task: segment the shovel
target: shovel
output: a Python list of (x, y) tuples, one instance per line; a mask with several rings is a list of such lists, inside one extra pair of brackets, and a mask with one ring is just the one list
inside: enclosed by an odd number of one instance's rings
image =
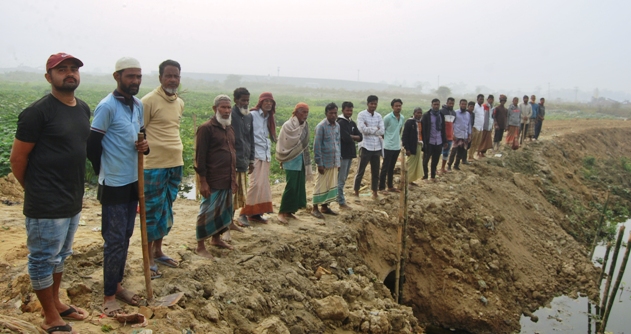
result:
[[(138, 186), (139, 208), (141, 227), (142, 253), (143, 255), (143, 269), (147, 294), (147, 301), (150, 306), (171, 306), (176, 304), (183, 295), (185, 293), (181, 292), (154, 299), (151, 283), (150, 258), (149, 259), (148, 240), (146, 222), (146, 212), (144, 190), (144, 158), (142, 152), (138, 152)], [(144, 141), (144, 133), (140, 132), (138, 134), (138, 142)]]

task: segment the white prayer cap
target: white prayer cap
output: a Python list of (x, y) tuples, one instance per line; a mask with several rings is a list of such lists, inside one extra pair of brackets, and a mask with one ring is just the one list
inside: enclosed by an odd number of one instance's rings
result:
[(126, 69), (132, 68), (136, 68), (141, 69), (140, 63), (137, 59), (129, 57), (123, 57), (116, 62), (115, 68), (115, 72), (117, 72)]

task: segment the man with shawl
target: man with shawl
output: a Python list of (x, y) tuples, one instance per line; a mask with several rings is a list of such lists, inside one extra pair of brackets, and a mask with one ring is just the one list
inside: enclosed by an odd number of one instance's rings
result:
[(195, 155), (196, 165), (195, 169), (199, 177), (202, 199), (196, 225), (197, 248), (196, 254), (213, 260), (213, 256), (207, 250), (204, 243), (206, 239), (211, 238), (211, 244), (215, 246), (230, 249), (234, 249), (221, 239), (221, 234), (227, 231), (233, 217), (233, 193), (236, 189), (236, 158), (234, 130), (231, 125), (231, 99), (225, 95), (219, 95), (214, 100), (213, 109), (216, 115), (198, 128), (196, 136), (196, 151)]
[[(324, 219), (322, 214), (337, 215), (337, 213), (331, 210), (327, 205), (337, 199), (337, 190), (338, 173), (341, 159), (340, 136), (340, 125), (336, 122), (338, 109), (336, 103), (329, 103), (325, 108), (325, 112), (326, 118), (321, 121), (315, 128), (315, 135), (313, 148), (314, 152), (314, 159), (318, 169), (318, 172), (313, 192), (313, 208), (311, 213), (315, 218)], [(322, 210), (318, 210), (318, 205), (322, 205)]]
[(407, 158), (407, 169), (406, 167), (407, 180), (410, 185), (416, 186), (418, 184), (412, 183), (422, 177), (422, 151), (423, 143), (421, 119), (422, 117), (422, 108), (418, 107), (414, 109), (413, 116), (405, 122), (402, 137), (402, 142)]
[(271, 143), (276, 142), (275, 121), (275, 103), (272, 93), (266, 91), (260, 95), (257, 105), (249, 112), (252, 116), (254, 137), (254, 158), (253, 171), (250, 176), (249, 185), (247, 192), (246, 203), (240, 214), (248, 216), (248, 220), (252, 222), (267, 223), (267, 220), (261, 215), (273, 212), (272, 199), (269, 176), (271, 157)]
[(291, 118), (284, 123), (280, 132), (276, 148), (276, 158), (280, 163), (286, 174), (286, 183), (281, 202), (278, 217), (278, 221), (283, 224), (287, 224), (289, 218), (299, 219), (294, 214), (299, 208), (305, 208), (307, 203), (306, 196), (306, 180), (311, 177), (311, 164), (308, 145), (309, 139), (309, 128), (306, 120), (309, 112), (309, 108), (307, 104), (301, 102), (296, 105)]

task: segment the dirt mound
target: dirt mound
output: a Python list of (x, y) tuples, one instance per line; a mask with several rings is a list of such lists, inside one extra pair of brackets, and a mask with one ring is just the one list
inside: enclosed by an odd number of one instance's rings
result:
[(0, 202), (6, 205), (19, 204), (23, 200), (24, 194), (22, 187), (12, 173), (7, 175), (7, 176), (0, 178)]

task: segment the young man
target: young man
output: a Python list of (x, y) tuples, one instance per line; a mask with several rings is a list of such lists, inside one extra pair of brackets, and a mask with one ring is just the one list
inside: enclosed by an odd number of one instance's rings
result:
[(384, 123), (382, 117), (376, 110), (378, 103), (378, 97), (374, 95), (370, 95), (367, 99), (367, 109), (359, 113), (357, 121), (358, 127), (363, 136), (363, 140), (359, 143), (360, 161), (354, 183), (354, 193), (357, 200), (359, 200), (359, 191), (365, 170), (366, 166), (370, 161), (371, 169), (371, 187), (373, 199), (378, 199), (377, 191), (378, 186), (380, 158), (383, 153), (383, 142), (382, 137), (384, 133)]
[(483, 105), (484, 101), (484, 94), (478, 94), (477, 99), (473, 112), (473, 128), (471, 145), (468, 154), (469, 155), (468, 160), (473, 160), (479, 158), (479, 150), (478, 150), (482, 138), (482, 134), (484, 122), (484, 109)]
[(253, 122), (254, 154), (254, 159), (253, 170), (250, 175), (249, 186), (247, 191), (246, 204), (241, 211), (241, 215), (247, 215), (250, 222), (267, 223), (267, 220), (261, 215), (273, 212), (272, 197), (269, 176), (271, 157), (271, 142), (276, 142), (275, 121), (275, 109), (276, 103), (271, 92), (264, 92), (259, 97), (258, 103), (251, 111)]
[(79, 68), (84, 65), (79, 59), (64, 53), (56, 53), (47, 59), (45, 79), (51, 84), (51, 93), (38, 100), (22, 111), (18, 117), (17, 128), (10, 156), (11, 170), (24, 189), (24, 199), (23, 212), (26, 217), (25, 222), (27, 239), (26, 244), (29, 250), (28, 261), (28, 271), (32, 287), (43, 309), (44, 320), (40, 327), (47, 332), (72, 332), (72, 327), (62, 319), (81, 321), (89, 315), (86, 310), (63, 304), (59, 298), (59, 290), (63, 274), (65, 259), (72, 254), (72, 243), (79, 223), (84, 187), (86, 144), (90, 132), (89, 127), (90, 109), (86, 103), (75, 97), (74, 92), (80, 83)]
[[(235, 135), (235, 145), (237, 160), (236, 168), (237, 186), (233, 201), (235, 210), (244, 207), (246, 203), (247, 185), (248, 174), (252, 174), (254, 167), (254, 142), (253, 119), (248, 109), (250, 96), (249, 92), (245, 87), (241, 87), (234, 90), (233, 96), (234, 98), (234, 105), (231, 112), (232, 125)], [(247, 217), (242, 213), (236, 223), (242, 227), (250, 227)]]
[(507, 130), (507, 121), (508, 111), (505, 106), (507, 99), (506, 95), (501, 94), (500, 97), (500, 105), (495, 108), (492, 115), (494, 122), (494, 128), (495, 130), (493, 142), (493, 148), (494, 152), (499, 152), (501, 148), (501, 142), (503, 137), (503, 133)]
[(144, 157), (144, 188), (146, 207), (146, 219), (150, 265), (154, 268), (156, 262), (169, 267), (177, 267), (179, 262), (165, 254), (162, 249), (163, 238), (168, 234), (174, 222), (173, 209), (173, 203), (176, 199), (183, 172), (183, 146), (180, 136), (180, 123), (184, 108), (184, 102), (177, 94), (180, 83), (180, 64), (172, 60), (166, 60), (159, 65), (159, 78), (160, 86), (142, 98), (144, 114), (144, 125), (148, 141), (152, 143), (152, 153)]
[(467, 144), (471, 141), (472, 126), (471, 117), (471, 113), (474, 108), (475, 104), (472, 100), (467, 106), (467, 100), (463, 99), (459, 100), (459, 107), (460, 107), (456, 113), (454, 124), (454, 144), (451, 151), (448, 163), (448, 170), (450, 170), (455, 158), (454, 170), (460, 170), (459, 166), (461, 161), (465, 161), (467, 155), (466, 148)]
[(523, 95), (523, 103), (519, 103), (519, 108), (521, 112), (522, 119), (521, 123), (522, 129), (521, 127), (522, 135), (520, 140), (520, 144), (524, 138), (528, 135), (530, 127), (530, 119), (532, 115), (532, 107), (530, 103), (529, 104), (529, 99), (527, 95)]
[(537, 121), (535, 127), (535, 140), (538, 140), (541, 131), (543, 120), (544, 122), (545, 116), (545, 99), (541, 98), (538, 106)]
[[(338, 109), (336, 103), (329, 103), (325, 108), (325, 118), (315, 127), (315, 135), (313, 148), (314, 154), (314, 159), (318, 169), (315, 185), (313, 191), (313, 208), (311, 213), (315, 218), (324, 219), (322, 214), (337, 215), (337, 213), (331, 210), (327, 205), (337, 199), (337, 192), (338, 170), (340, 166), (341, 155), (340, 148), (340, 125), (336, 122)], [(322, 205), (322, 210), (318, 210), (318, 205)]]
[(311, 179), (311, 164), (309, 148), (309, 127), (307, 122), (307, 118), (309, 113), (309, 106), (305, 103), (298, 103), (295, 107), (291, 118), (284, 123), (280, 132), (275, 155), (286, 175), (286, 182), (279, 209), (278, 220), (281, 224), (288, 224), (288, 218), (299, 219), (293, 214), (307, 205), (306, 192), (306, 181)]
[(414, 109), (413, 116), (407, 120), (404, 126), (402, 137), (402, 144), (406, 151), (407, 163), (406, 169), (407, 181), (410, 185), (417, 186), (414, 182), (422, 177), (422, 155), (423, 141), (421, 120), (422, 116), (422, 109), (418, 107)]
[[(109, 316), (114, 316), (122, 311), (115, 298), (133, 306), (138, 306), (141, 300), (140, 296), (122, 287), (121, 283), (123, 279), (129, 244), (133, 232), (138, 203), (138, 152), (148, 155), (150, 152), (147, 140), (137, 141), (139, 132), (144, 132), (143, 103), (133, 95), (138, 93), (142, 78), (141, 66), (137, 59), (125, 57), (116, 62), (113, 76), (117, 83), (117, 88), (100, 102), (95, 109), (88, 145), (87, 156), (98, 176), (98, 198), (102, 205), (102, 236), (104, 240), (103, 251), (104, 255), (103, 264), (104, 290), (103, 313)], [(161, 274), (156, 267), (152, 267), (152, 278), (159, 278)]]
[(439, 112), (440, 100), (436, 99), (432, 99), (432, 109), (423, 115), (421, 121), (422, 125), (423, 143), (423, 150), (424, 154), (423, 158), (424, 180), (428, 180), (428, 169), (427, 164), (431, 158), (431, 177), (432, 181), (436, 181), (435, 179), (438, 162), (443, 149), (446, 149), (448, 145), (446, 138), (444, 116)]
[(535, 138), (536, 126), (538, 118), (539, 104), (537, 104), (535, 95), (531, 95), (530, 99), (530, 104), (532, 109), (532, 113), (529, 120), (529, 130), (527, 134), (528, 138), (529, 136), (529, 141), (536, 140)]
[(523, 121), (520, 106), (518, 106), (519, 99), (518, 97), (514, 97), (511, 105), (509, 106), (507, 114), (507, 124), (508, 126), (507, 131), (506, 144), (512, 147), (513, 149), (517, 149), (519, 147), (520, 135), (519, 137), (520, 129), (520, 125), (523, 125)]
[(448, 147), (442, 151), (442, 162), (441, 173), (448, 172), (445, 168), (453, 142), (453, 123), (455, 119), (455, 113), (453, 109), (456, 100), (452, 97), (448, 97), (446, 105), (445, 104), (441, 110), (441, 114), (445, 117), (445, 128)]
[[(401, 99), (392, 99), (391, 104), (392, 112), (385, 116), (383, 120), (384, 124), (384, 157), (381, 169), (379, 184), (379, 190), (384, 194), (391, 192), (399, 193), (401, 191), (393, 186), (393, 180), (394, 168), (401, 149), (401, 131), (404, 123), (404, 119), (401, 114), (402, 103)], [(387, 178), (387, 186), (388, 188), (386, 192), (386, 176)]]
[(236, 167), (235, 136), (231, 124), (231, 99), (226, 95), (218, 95), (214, 100), (213, 109), (216, 113), (213, 117), (198, 128), (196, 136), (196, 152), (195, 157), (196, 165), (195, 169), (199, 177), (202, 199), (196, 225), (196, 235), (197, 243), (196, 254), (213, 260), (212, 254), (205, 248), (205, 240), (211, 238), (211, 245), (232, 250), (232, 246), (224, 242), (221, 238), (221, 234), (227, 231), (229, 226), (232, 222), (234, 212), (233, 205), (233, 193), (236, 189)]
[(350, 169), (353, 159), (356, 158), (356, 142), (362, 142), (362, 135), (356, 124), (352, 119), (353, 109), (353, 103), (347, 101), (342, 103), (342, 114), (338, 116), (337, 122), (340, 126), (340, 135), (341, 157), (340, 169), (338, 176), (338, 199), (337, 199), (340, 209), (349, 210), (352, 208), (347, 204), (344, 194), (344, 188)]
[(493, 127), (493, 119), (494, 105), (493, 107), (494, 99), (494, 95), (488, 95), (487, 100), (483, 106), (484, 114), (484, 118), (482, 130), (482, 135), (478, 149), (478, 155), (480, 158), (484, 158), (487, 150), (493, 147), (492, 133)]

